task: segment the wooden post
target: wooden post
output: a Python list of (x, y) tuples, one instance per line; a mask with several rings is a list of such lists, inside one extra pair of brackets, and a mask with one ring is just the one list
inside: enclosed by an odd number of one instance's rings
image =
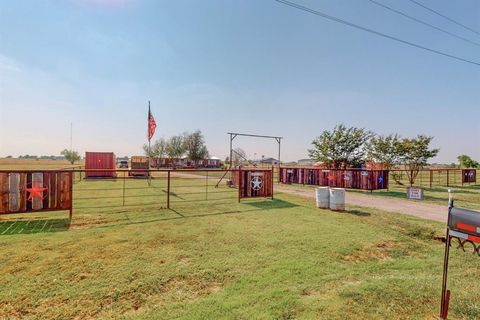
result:
[(172, 171), (168, 170), (167, 179), (167, 209), (170, 209), (170, 172)]
[(208, 171), (206, 171), (206, 182), (205, 187), (206, 189), (205, 200), (208, 200)]
[(272, 193), (271, 198), (273, 201), (274, 197), (274, 166), (272, 166), (272, 170), (271, 185), (271, 191)]
[(432, 189), (433, 176), (432, 171), (431, 169), (429, 170), (430, 174), (430, 189)]
[(241, 166), (239, 166), (238, 171), (238, 202), (240, 203), (241, 198), (242, 186), (243, 185), (241, 170)]
[(69, 176), (70, 184), (70, 198), (71, 200), (69, 214), (69, 222), (70, 224), (72, 219), (73, 213), (73, 172), (70, 172), (70, 178)]
[(449, 187), (449, 169), (447, 169), (447, 187)]
[[(374, 181), (374, 172), (372, 171), (368, 172), (370, 173), (370, 192), (373, 193)], [(345, 184), (344, 185), (345, 187)]]

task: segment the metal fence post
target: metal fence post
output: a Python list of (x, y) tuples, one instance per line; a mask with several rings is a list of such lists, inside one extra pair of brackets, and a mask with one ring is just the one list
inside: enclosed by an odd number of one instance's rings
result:
[(208, 171), (206, 171), (206, 182), (205, 189), (206, 187), (205, 192), (206, 190), (205, 196), (205, 200), (208, 200)]
[(125, 174), (125, 170), (123, 173), (123, 206), (125, 206), (125, 181), (126, 177)]
[(170, 175), (171, 171), (169, 170), (168, 169), (167, 180), (167, 209), (170, 209)]

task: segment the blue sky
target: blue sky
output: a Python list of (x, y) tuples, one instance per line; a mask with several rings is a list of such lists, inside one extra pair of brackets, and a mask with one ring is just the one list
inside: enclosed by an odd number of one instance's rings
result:
[[(295, 160), (306, 157), (313, 138), (338, 123), (368, 128), (380, 134), (395, 133), (410, 137), (419, 133), (435, 136), (434, 145), (442, 150), (435, 161), (453, 162), (458, 154), (467, 153), (480, 160), (480, 67), (452, 60), (365, 33), (282, 5), (272, 0), (216, 1), (73, 0), (69, 1), (0, 1), (0, 156), (26, 154), (56, 154), (69, 145), (70, 122), (73, 122), (73, 148), (79, 151), (113, 151), (119, 156), (141, 154), (141, 146), (146, 140), (147, 101), (151, 100), (153, 113), (158, 124), (156, 138), (199, 129), (204, 133), (211, 154), (221, 157), (228, 155), (228, 139), (226, 132), (232, 131), (283, 136), (282, 155), (284, 160)], [(455, 39), (384, 10), (365, 0), (334, 0), (314, 1), (298, 0), (297, 2), (359, 24), (417, 43), (469, 59), (480, 61), (480, 47)], [(480, 31), (480, 1), (420, 0), (425, 4)], [(377, 0), (428, 22), (478, 42), (480, 37), (422, 9), (408, 1)], [(276, 143), (272, 141), (240, 138), (234, 143), (252, 156), (276, 156)]]

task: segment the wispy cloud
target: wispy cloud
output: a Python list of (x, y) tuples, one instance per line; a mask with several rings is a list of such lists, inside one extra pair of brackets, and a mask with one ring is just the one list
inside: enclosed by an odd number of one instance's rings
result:
[(133, 2), (136, 0), (72, 0), (70, 1), (79, 5), (91, 7), (120, 7)]
[(12, 59), (0, 53), (0, 70), (6, 71), (19, 72), (21, 71), (19, 64)]

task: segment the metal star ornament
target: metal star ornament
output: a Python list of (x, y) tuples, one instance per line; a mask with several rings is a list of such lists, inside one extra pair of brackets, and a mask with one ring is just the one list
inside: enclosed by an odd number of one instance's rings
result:
[(38, 182), (33, 182), (33, 183), (32, 187), (24, 189), (29, 193), (28, 200), (32, 200), (36, 197), (40, 199), (41, 200), (45, 199), (45, 197), (44, 192), (48, 189), (45, 187), (44, 186), (42, 182), (40, 186), (40, 183)]
[(251, 181), (252, 189), (256, 191), (261, 189), (262, 185), (262, 179), (258, 176), (254, 176)]

